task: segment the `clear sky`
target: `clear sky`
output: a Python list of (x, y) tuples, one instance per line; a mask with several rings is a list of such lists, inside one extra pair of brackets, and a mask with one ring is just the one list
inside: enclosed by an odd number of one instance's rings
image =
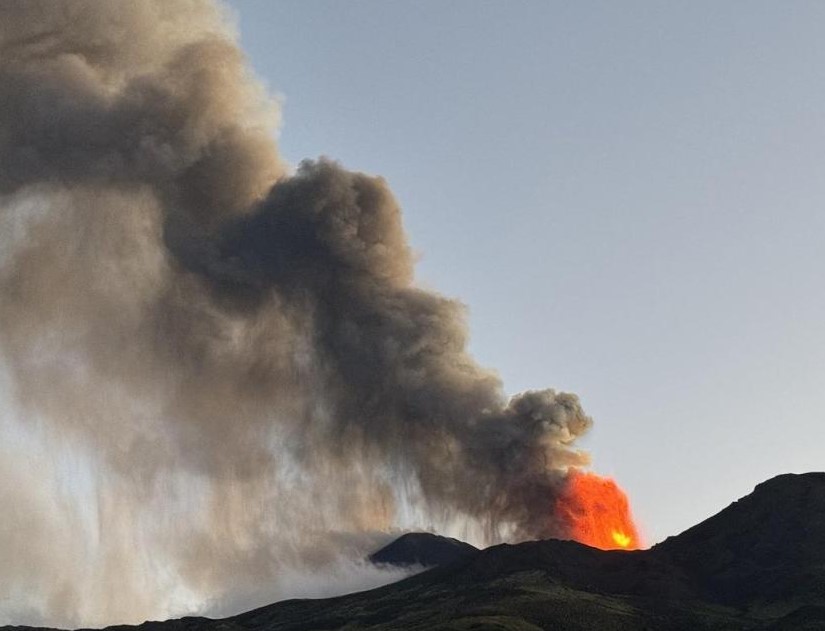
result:
[(650, 543), (675, 534), (749, 492), (755, 484), (777, 473), (825, 469), (825, 296), (823, 292), (825, 179), (820, 174), (825, 155), (825, 3), (812, 1), (584, 2), (515, 1), (233, 0), (244, 47), (257, 73), (283, 100), (282, 151), (291, 162), (327, 154), (351, 168), (385, 176), (401, 202), (413, 246), (422, 255), (418, 269), (421, 282), (469, 305), (473, 352), (483, 364), (497, 368), (509, 393), (546, 386), (578, 393), (596, 425), (584, 444), (593, 454), (595, 471), (614, 476), (628, 491)]

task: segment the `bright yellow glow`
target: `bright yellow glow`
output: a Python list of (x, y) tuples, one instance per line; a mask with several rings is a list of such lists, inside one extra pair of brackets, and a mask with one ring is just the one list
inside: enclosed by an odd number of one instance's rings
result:
[(619, 531), (613, 531), (612, 536), (613, 540), (619, 547), (624, 548), (628, 547), (631, 541), (631, 537)]

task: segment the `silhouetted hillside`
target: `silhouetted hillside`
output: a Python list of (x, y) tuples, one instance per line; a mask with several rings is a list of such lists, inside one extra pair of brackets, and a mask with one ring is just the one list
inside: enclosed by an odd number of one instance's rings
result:
[[(288, 631), (334, 629), (412, 629), (535, 631), (539, 629), (590, 630), (647, 630), (756, 629), (785, 630), (825, 629), (825, 472), (799, 475), (783, 475), (757, 486), (754, 492), (700, 524), (647, 551), (601, 551), (572, 542), (550, 540), (496, 546), (477, 552), (458, 545), (463, 552), (453, 561), (391, 585), (369, 591), (325, 600), (295, 600), (278, 603), (222, 621), (193, 618), (141, 625), (141, 629), (163, 631), (206, 629), (217, 631)], [(395, 550), (417, 550), (411, 542), (431, 542), (428, 536), (415, 535)]]
[(378, 565), (385, 564), (403, 567), (417, 565), (428, 567), (448, 564), (460, 559), (473, 555), (478, 549), (467, 543), (458, 540), (429, 533), (422, 533), (416, 532), (403, 535), (378, 551), (368, 556), (371, 562)]
[(677, 536), (668, 539), (654, 549), (656, 554), (683, 569), (704, 598), (736, 606), (752, 606), (757, 604), (778, 602), (787, 603), (797, 601), (802, 604), (825, 595), (825, 473), (809, 473), (800, 475), (788, 474), (778, 476), (757, 486), (753, 492), (707, 520)]

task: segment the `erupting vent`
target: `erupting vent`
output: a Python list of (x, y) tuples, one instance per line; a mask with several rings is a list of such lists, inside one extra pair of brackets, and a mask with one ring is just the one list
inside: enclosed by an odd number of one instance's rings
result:
[(592, 473), (571, 470), (567, 478), (566, 484), (556, 501), (556, 512), (570, 538), (584, 544), (601, 549), (638, 549), (642, 545), (630, 509), (627, 497), (623, 490), (610, 478), (604, 478)]

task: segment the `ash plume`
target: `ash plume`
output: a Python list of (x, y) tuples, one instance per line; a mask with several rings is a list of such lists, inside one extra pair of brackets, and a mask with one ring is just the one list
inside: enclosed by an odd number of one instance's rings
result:
[[(31, 542), (0, 543), (0, 566), (55, 545), (86, 547), (86, 564), (67, 553), (52, 557), (74, 592), (46, 593), (47, 568), (32, 606), (50, 621), (96, 623), (130, 620), (203, 605), (232, 590), (258, 586), (292, 567), (304, 571), (336, 560), (342, 533), (387, 532), (411, 512), (434, 521), (471, 520), (490, 541), (566, 534), (553, 513), (553, 498), (568, 468), (588, 461), (572, 444), (591, 424), (575, 396), (546, 389), (506, 398), (497, 374), (478, 365), (468, 353), (464, 308), (460, 303), (418, 287), (398, 205), (383, 179), (345, 170), (327, 158), (303, 163), (293, 173), (276, 152), (278, 110), (247, 67), (224, 8), (208, 0), (163, 0), (120, 3), (85, 0), (4, 0), (0, 5), (0, 343), (12, 413), (3, 418), (3, 435), (26, 436), (58, 470), (33, 484), (17, 465), (11, 477), (21, 481), (7, 502), (44, 526), (31, 530)], [(106, 597), (116, 579), (127, 598)], [(13, 585), (14, 577), (0, 571), (0, 588)], [(173, 604), (168, 602), (169, 584), (178, 586)], [(43, 503), (43, 488), (58, 498)], [(16, 497), (31, 486), (31, 497)]]

